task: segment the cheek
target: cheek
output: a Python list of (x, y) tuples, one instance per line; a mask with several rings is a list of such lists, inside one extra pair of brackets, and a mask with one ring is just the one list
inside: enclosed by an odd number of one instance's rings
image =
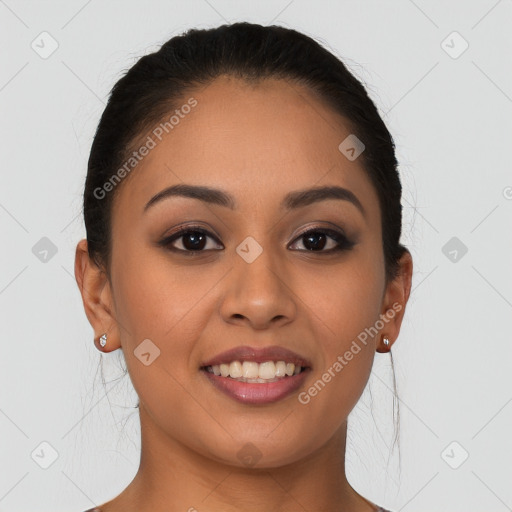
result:
[[(309, 297), (305, 302), (315, 312), (316, 316), (326, 335), (324, 343), (326, 350), (332, 357), (334, 353), (349, 347), (352, 341), (367, 329), (374, 325), (379, 318), (382, 305), (382, 296), (384, 289), (384, 272), (382, 260), (377, 257), (368, 257), (369, 251), (360, 249), (342, 264), (333, 266), (328, 270), (323, 270), (317, 275), (313, 276), (316, 285), (307, 289), (305, 282), (300, 296)], [(373, 341), (368, 335), (368, 342)]]
[(187, 421), (181, 412), (182, 421), (176, 423), (176, 410), (185, 410), (183, 401), (190, 398), (186, 391), (189, 386), (189, 368), (191, 344), (194, 335), (187, 331), (190, 322), (196, 320), (194, 305), (198, 303), (200, 285), (194, 286), (185, 293), (183, 278), (176, 272), (172, 272), (156, 259), (142, 258), (138, 261), (134, 252), (130, 258), (124, 258), (123, 268), (118, 270), (118, 277), (115, 284), (116, 298), (116, 311), (121, 331), (122, 349), (131, 381), (140, 401), (141, 406), (170, 431), (174, 431), (175, 435), (185, 435), (178, 432)]
[[(382, 295), (384, 283), (383, 264), (377, 256), (371, 257), (367, 256), (371, 252), (366, 249), (348, 258), (345, 264), (332, 267), (328, 275), (316, 276), (317, 285), (308, 292), (304, 288), (302, 293), (309, 297), (307, 303), (315, 314), (310, 316), (316, 319), (316, 336), (321, 344), (322, 358), (321, 368), (316, 368), (317, 380), (313, 388), (308, 388), (305, 400), (311, 399), (313, 407), (318, 407), (320, 414), (328, 414), (334, 421), (335, 417), (341, 418), (348, 414), (358, 401), (368, 380), (375, 355), (376, 332), (375, 325), (380, 316)], [(332, 404), (336, 404), (338, 411), (332, 411)]]
[(116, 270), (115, 280), (116, 310), (119, 316), (119, 320), (129, 326), (129, 334), (126, 339), (134, 342), (146, 338), (154, 339), (155, 343), (166, 345), (171, 340), (176, 338), (176, 331), (182, 327), (187, 314), (200, 300), (209, 286), (209, 281), (214, 279), (208, 276), (197, 278), (197, 269), (185, 270), (181, 267), (174, 265), (163, 249), (156, 249), (152, 247), (139, 247), (133, 242), (132, 246), (123, 251), (119, 249), (120, 256), (113, 266)]
[(375, 280), (366, 274), (359, 275), (355, 273), (349, 276), (333, 278), (321, 289), (317, 289), (318, 296), (312, 297), (310, 304), (315, 304), (313, 317), (318, 317), (316, 334), (322, 355), (320, 365), (315, 369), (314, 378), (310, 380), (310, 384), (298, 398), (310, 417), (323, 418), (322, 427), (324, 436), (332, 435), (346, 419), (360, 398), (368, 381), (375, 356), (375, 343), (370, 329), (379, 318), (380, 290), (375, 285)]
[[(192, 372), (196, 370), (193, 355), (196, 342), (213, 312), (211, 303), (205, 296), (215, 285), (225, 272), (203, 273), (198, 274), (198, 270), (193, 268), (185, 270), (172, 265), (164, 252), (160, 253), (152, 249), (145, 252), (133, 250), (125, 253), (130, 255), (117, 263), (114, 285), (117, 320), (121, 330), (122, 347), (133, 384), (144, 402), (147, 393), (155, 394), (155, 390), (164, 389), (168, 402), (171, 396), (170, 389), (173, 379), (185, 386)], [(146, 367), (138, 356), (144, 346), (144, 352), (150, 351), (149, 361), (156, 355), (153, 362)]]

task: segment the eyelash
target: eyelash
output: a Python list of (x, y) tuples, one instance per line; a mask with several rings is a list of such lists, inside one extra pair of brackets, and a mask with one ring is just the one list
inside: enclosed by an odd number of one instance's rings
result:
[[(293, 242), (299, 240), (312, 233), (322, 233), (333, 239), (337, 242), (337, 246), (328, 250), (317, 250), (300, 249), (298, 252), (331, 254), (343, 251), (350, 250), (356, 243), (351, 241), (342, 233), (328, 228), (317, 227), (305, 231), (297, 236)], [(200, 226), (193, 226), (187, 226), (181, 229), (159, 242), (160, 245), (171, 251), (181, 253), (192, 255), (203, 252), (207, 252), (209, 249), (196, 250), (180, 249), (171, 246), (171, 243), (181, 238), (185, 235), (191, 233), (199, 233), (214, 239), (217, 243), (222, 244), (209, 232)]]

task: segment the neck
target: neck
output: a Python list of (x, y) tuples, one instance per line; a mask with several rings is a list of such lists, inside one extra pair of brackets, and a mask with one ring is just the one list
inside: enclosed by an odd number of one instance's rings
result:
[(285, 466), (264, 469), (246, 468), (228, 465), (201, 455), (172, 439), (154, 424), (141, 404), (140, 409), (142, 449), (139, 470), (130, 484), (118, 497), (101, 507), (102, 512), (147, 512), (166, 512), (173, 510), (192, 512), (238, 512), (242, 510), (249, 512), (285, 512), (298, 510), (368, 512), (378, 510), (373, 504), (358, 494), (348, 483), (345, 472), (346, 422), (325, 445), (307, 457)]

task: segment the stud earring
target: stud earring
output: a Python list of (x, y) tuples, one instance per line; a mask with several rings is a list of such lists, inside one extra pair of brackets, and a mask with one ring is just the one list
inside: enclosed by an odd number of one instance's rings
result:
[(389, 343), (390, 343), (388, 338), (386, 337), (384, 337), (383, 342), (386, 346), (387, 347), (389, 347)]
[(105, 346), (107, 342), (107, 334), (105, 333), (100, 337), (99, 342), (102, 347), (106, 347)]

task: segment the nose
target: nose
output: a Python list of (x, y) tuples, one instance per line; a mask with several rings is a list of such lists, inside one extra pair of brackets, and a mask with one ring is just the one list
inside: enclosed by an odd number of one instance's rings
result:
[(279, 261), (277, 255), (270, 250), (264, 249), (254, 261), (249, 263), (236, 252), (234, 256), (234, 267), (228, 275), (224, 297), (221, 307), (221, 314), (224, 320), (229, 323), (249, 326), (256, 330), (268, 329), (274, 325), (284, 325), (294, 320), (297, 310), (296, 295), (293, 293), (289, 275), (285, 272), (284, 263)]

